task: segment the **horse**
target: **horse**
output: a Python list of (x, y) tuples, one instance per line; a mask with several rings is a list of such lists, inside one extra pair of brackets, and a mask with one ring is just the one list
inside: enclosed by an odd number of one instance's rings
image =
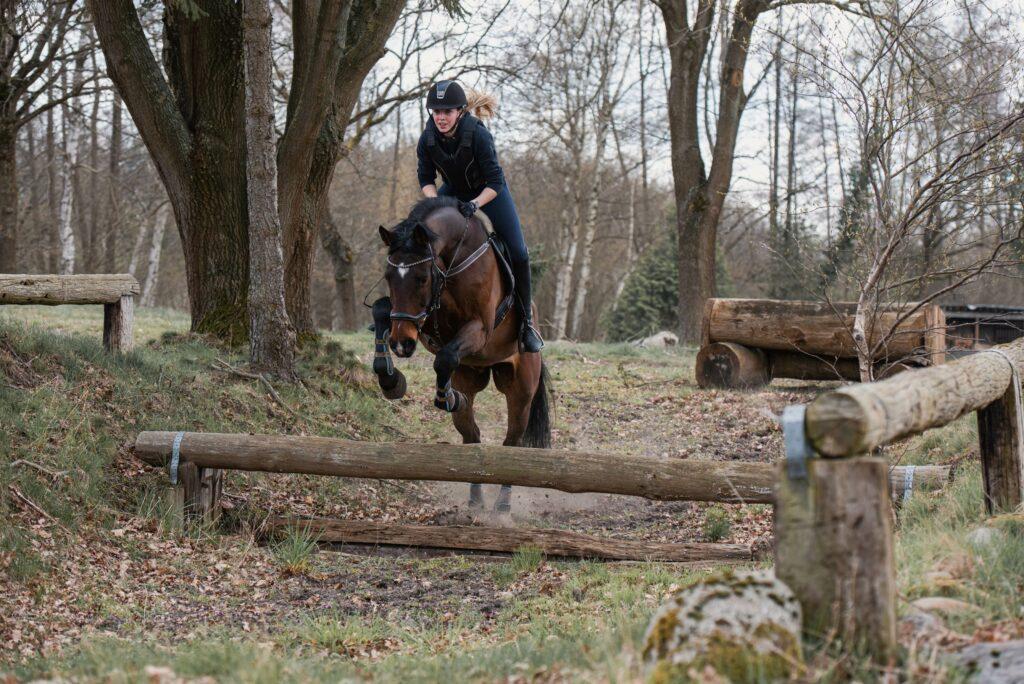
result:
[[(372, 304), (375, 336), (375, 355), (373, 368), (384, 396), (395, 401), (406, 394), (406, 379), (393, 363), (391, 352), (404, 359), (412, 356), (419, 341), (435, 356), (436, 392), (433, 406), (450, 414), (464, 444), (481, 443), (480, 432), (474, 413), (474, 398), (493, 378), (496, 388), (505, 395), (508, 415), (504, 446), (551, 448), (549, 376), (541, 354), (520, 351), (518, 342), (520, 326), (519, 315), (512, 303), (514, 283), (489, 229), (489, 219), (480, 211), (470, 218), (463, 217), (458, 200), (443, 196), (420, 200), (405, 219), (390, 230), (381, 225), (378, 232), (388, 251), (385, 275), (389, 293)], [(510, 512), (511, 486), (501, 485), (494, 512)], [(481, 484), (470, 485), (469, 509), (483, 509)]]

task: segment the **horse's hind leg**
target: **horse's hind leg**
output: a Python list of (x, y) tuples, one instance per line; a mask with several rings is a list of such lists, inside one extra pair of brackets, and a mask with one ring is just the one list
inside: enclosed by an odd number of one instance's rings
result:
[[(521, 353), (513, 363), (504, 363), (493, 367), (493, 374), (495, 385), (506, 397), (508, 420), (506, 436), (503, 445), (508, 446), (521, 446), (523, 437), (528, 427), (532, 401), (539, 384), (540, 374), (540, 363), (528, 360)], [(511, 485), (502, 485), (495, 507), (495, 512), (509, 512), (511, 503)]]
[[(487, 368), (479, 369), (460, 366), (452, 374), (452, 385), (466, 397), (465, 407), (456, 412), (452, 413), (453, 423), (463, 439), (463, 444), (477, 443), (481, 442), (479, 427), (475, 421), (474, 404), (475, 395), (487, 387), (491, 371)], [(471, 484), (469, 502), (470, 509), (483, 509), (482, 488), (480, 484)]]

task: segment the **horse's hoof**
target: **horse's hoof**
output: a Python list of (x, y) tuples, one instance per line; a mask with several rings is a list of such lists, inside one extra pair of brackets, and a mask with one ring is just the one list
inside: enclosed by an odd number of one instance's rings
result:
[(405, 376), (396, 369), (393, 375), (378, 375), (378, 381), (384, 397), (390, 400), (398, 400), (405, 396), (407, 388), (407, 384)]
[(497, 501), (494, 506), (494, 512), (499, 514), (504, 513), (510, 513), (511, 509), (511, 505), (510, 502), (505, 502)]
[(447, 399), (436, 397), (434, 400), (435, 407), (450, 413), (454, 413), (459, 411), (466, 406), (468, 402), (464, 394), (456, 390), (451, 390), (451, 404), (449, 404)]
[(471, 497), (468, 502), (468, 507), (470, 511), (474, 512), (478, 512), (484, 510), (484, 503), (482, 499), (475, 499)]

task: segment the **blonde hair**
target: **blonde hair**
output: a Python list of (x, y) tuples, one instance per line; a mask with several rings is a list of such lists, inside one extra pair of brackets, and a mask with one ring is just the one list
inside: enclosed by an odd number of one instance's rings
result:
[(492, 118), (496, 115), (498, 106), (497, 98), (492, 94), (470, 88), (466, 88), (467, 102), (467, 110), (473, 115), (482, 120), (486, 121)]

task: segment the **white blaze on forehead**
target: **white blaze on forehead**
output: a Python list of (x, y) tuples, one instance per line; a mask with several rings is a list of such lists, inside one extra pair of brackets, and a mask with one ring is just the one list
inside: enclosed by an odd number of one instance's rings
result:
[(398, 267), (397, 271), (400, 277), (400, 278), (404, 278), (407, 273), (409, 269), (406, 267)]

